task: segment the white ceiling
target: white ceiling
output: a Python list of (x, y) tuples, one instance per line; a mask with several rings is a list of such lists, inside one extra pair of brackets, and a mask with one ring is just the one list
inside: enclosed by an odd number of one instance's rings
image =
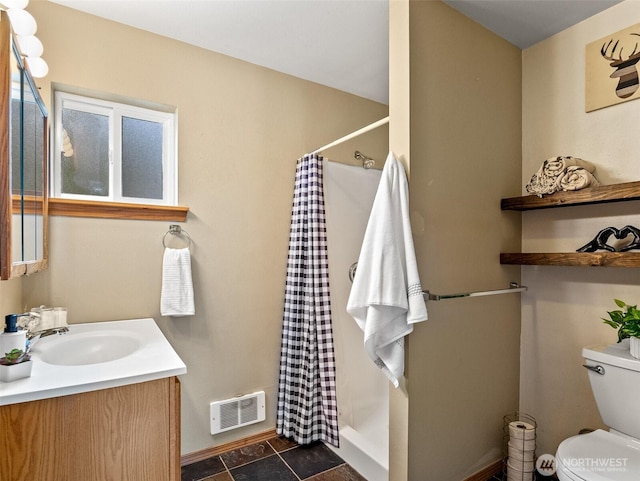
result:
[[(388, 103), (388, 0), (49, 0), (56, 3), (205, 48), (282, 72), (384, 103)], [(617, 3), (622, 0), (443, 0), (448, 4), (519, 47), (526, 48)]]
[(618, 3), (623, 0), (442, 0), (451, 6), (522, 49), (527, 48)]

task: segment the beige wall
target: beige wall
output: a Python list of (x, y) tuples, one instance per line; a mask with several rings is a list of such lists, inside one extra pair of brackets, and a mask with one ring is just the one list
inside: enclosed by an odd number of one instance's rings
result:
[[(410, 158), (411, 144), (410, 125), (411, 103), (410, 78), (410, 33), (409, 22), (410, 12), (408, 0), (392, 0), (389, 4), (389, 59), (390, 63), (389, 78), (390, 89), (389, 94), (389, 146), (403, 163), (409, 172), (410, 178)], [(391, 481), (408, 479), (408, 431), (409, 427), (408, 394), (405, 381), (401, 380), (399, 388), (395, 389), (389, 384), (389, 472)]]
[[(32, 2), (29, 8), (37, 20), (51, 74), (38, 83), (48, 104), (52, 81), (178, 106), (180, 134), (180, 203), (192, 208), (185, 227), (194, 239), (193, 254), (197, 316), (181, 319), (160, 318), (158, 304), (162, 248), (161, 239), (169, 223), (53, 217), (51, 221), (50, 270), (28, 279), (0, 283), (0, 305), (4, 313), (43, 303), (69, 306), (72, 323), (153, 316), (189, 367), (183, 379), (183, 453), (233, 440), (273, 426), (284, 270), (295, 157), (385, 115), (387, 107), (275, 72), (43, 2)], [(498, 265), (498, 252), (519, 250), (519, 215), (498, 210), (501, 197), (516, 195), (545, 158), (561, 154), (576, 155), (597, 163), (599, 178), (607, 184), (640, 179), (636, 130), (640, 122), (639, 101), (584, 114), (584, 45), (640, 20), (636, 1), (629, 0), (522, 52), (522, 125), (520, 114), (520, 52), (440, 2), (395, 2), (401, 20), (391, 23), (391, 42), (409, 43), (411, 79), (392, 74), (390, 147), (410, 165), (412, 218), (423, 287), (441, 293), (501, 287), (519, 278), (519, 268)], [(616, 297), (635, 302), (640, 294), (640, 282), (634, 269), (523, 267), (521, 281), (531, 289), (522, 296), (522, 346), (519, 360), (520, 295), (429, 302), (430, 321), (419, 325), (409, 341), (406, 391), (393, 392), (392, 405), (402, 415), (408, 395), (409, 423), (406, 431), (392, 429), (392, 477), (407, 468), (409, 480), (458, 480), (500, 457), (502, 415), (517, 408), (520, 376), (520, 409), (537, 417), (539, 424), (539, 452), (554, 452), (559, 442), (582, 427), (601, 425), (581, 363), (580, 350), (583, 345), (614, 341), (615, 333), (599, 321)], [(605, 225), (639, 224), (638, 203), (523, 213), (522, 250), (575, 250)], [(266, 423), (213, 438), (208, 434), (208, 402), (257, 389), (266, 389), (271, 408)], [(354, 147), (383, 157), (385, 129), (372, 140), (364, 139)], [(352, 162), (346, 148), (330, 152), (335, 159)], [(393, 121), (410, 125), (410, 140)], [(408, 437), (408, 468), (401, 453)]]
[[(522, 298), (522, 335), (520, 407), (538, 420), (538, 453), (554, 453), (559, 443), (584, 427), (603, 427), (582, 363), (581, 350), (583, 346), (616, 342), (615, 331), (601, 322), (607, 310), (617, 309), (612, 299), (619, 298), (634, 304), (640, 301), (640, 278), (636, 269), (564, 267), (522, 267), (522, 281), (530, 289)], [(640, 102), (636, 100), (585, 114), (585, 45), (640, 21), (638, 0), (628, 0), (523, 51), (523, 158), (522, 181), (523, 187), (546, 158), (558, 155), (572, 155), (589, 160), (597, 165), (596, 175), (605, 184), (639, 180), (640, 176), (638, 129), (640, 122)], [(529, 212), (523, 214), (523, 252), (571, 252), (588, 242), (601, 229), (607, 226), (640, 225), (640, 202)]]
[[(520, 278), (520, 267), (499, 265), (499, 251), (520, 248), (520, 217), (499, 211), (500, 197), (519, 194), (521, 171), (521, 54), (519, 50), (440, 2), (409, 2), (410, 94), (409, 114), (410, 126), (410, 173), (412, 222), (422, 285), (436, 294), (501, 288)], [(502, 417), (518, 408), (520, 298), (513, 295), (428, 302), (429, 320), (418, 325), (409, 338), (406, 375), (409, 400), (408, 443), (408, 479), (412, 481), (458, 481), (502, 457)], [(403, 138), (390, 136), (390, 148), (405, 156)], [(402, 17), (392, 24), (391, 38), (404, 37)], [(407, 80), (398, 75), (397, 84), (392, 80), (391, 89), (407, 88)], [(394, 105), (390, 113), (400, 116)], [(392, 471), (391, 480), (401, 480)]]
[[(46, 102), (50, 105), (50, 81), (177, 106), (179, 114), (179, 201), (191, 208), (184, 227), (193, 239), (192, 251), (196, 306), (196, 316), (176, 319), (159, 317), (159, 299), (163, 236), (171, 222), (87, 219), (56, 217), (50, 219), (50, 269), (24, 281), (24, 299), (29, 307), (43, 303), (68, 306), (71, 323), (153, 316), (189, 369), (182, 378), (182, 453), (188, 453), (274, 428), (283, 294), (295, 161), (303, 154), (387, 115), (387, 107), (361, 98), (45, 2), (31, 2), (29, 9), (37, 20), (50, 72), (39, 84)], [(267, 392), (267, 422), (213, 437), (209, 433), (209, 402), (263, 389)], [(352, 161), (353, 149), (383, 159), (387, 150), (387, 132), (383, 128), (376, 135), (365, 137), (342, 150), (331, 151), (331, 159)]]
[[(4, 325), (4, 316), (11, 313), (18, 313), (23, 312), (24, 308), (22, 305), (22, 279), (14, 279), (6, 281), (0, 281), (0, 316), (0, 331)], [(0, 353), (0, 355), (4, 355), (4, 353)]]

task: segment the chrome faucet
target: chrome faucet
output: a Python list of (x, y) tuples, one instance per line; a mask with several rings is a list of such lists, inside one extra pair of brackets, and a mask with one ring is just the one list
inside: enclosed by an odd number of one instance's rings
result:
[(34, 343), (37, 339), (49, 336), (55, 334), (63, 334), (69, 331), (69, 327), (55, 327), (57, 328), (52, 328), (34, 332), (28, 331), (26, 335), (27, 339)]
[(34, 309), (30, 312), (19, 315), (17, 323), (18, 325), (27, 331), (26, 336), (32, 346), (38, 339), (55, 334), (62, 334), (68, 332), (69, 330), (66, 319), (59, 325), (52, 325), (53, 323), (49, 320), (43, 323), (41, 314), (42, 312), (42, 308), (38, 309)]

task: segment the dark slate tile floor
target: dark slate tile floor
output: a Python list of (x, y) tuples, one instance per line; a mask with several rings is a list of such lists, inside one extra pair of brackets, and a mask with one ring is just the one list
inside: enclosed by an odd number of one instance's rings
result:
[[(307, 446), (301, 446), (283, 437), (275, 437), (266, 441), (254, 444), (197, 462), (182, 467), (182, 481), (368, 481), (359, 474), (332, 451), (322, 443), (317, 443)], [(506, 472), (494, 475), (486, 481), (507, 481)], [(544, 477), (537, 475), (535, 481), (557, 481), (557, 477)]]
[(367, 481), (321, 442), (306, 446), (302, 446), (280, 437), (274, 438), (200, 461), (182, 467), (182, 481), (339, 481)]

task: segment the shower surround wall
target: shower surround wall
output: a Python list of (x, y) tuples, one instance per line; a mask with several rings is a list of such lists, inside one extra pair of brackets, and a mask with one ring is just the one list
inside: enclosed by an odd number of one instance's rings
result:
[[(191, 207), (185, 228), (193, 239), (192, 260), (196, 315), (188, 318), (163, 318), (158, 315), (163, 237), (171, 222), (61, 217), (50, 217), (50, 269), (24, 280), (24, 298), (16, 303), (31, 306), (42, 304), (69, 306), (70, 323), (153, 316), (189, 370), (182, 378), (182, 454), (234, 441), (275, 427), (275, 408), (288, 236), (296, 161), (303, 153), (388, 115), (387, 106), (215, 53), (46, 2), (30, 2), (28, 9), (38, 21), (38, 35), (45, 45), (50, 74), (38, 82), (46, 102), (50, 105), (51, 81), (179, 107), (179, 203)], [(267, 421), (213, 436), (209, 435), (209, 402), (261, 390), (266, 392)], [(357, 146), (370, 156), (378, 156), (365, 140)]]
[(364, 349), (363, 333), (355, 321), (345, 310), (352, 285), (348, 275), (351, 264), (357, 261), (372, 205), (381, 175), (381, 170), (366, 170), (359, 166), (349, 166), (327, 161), (324, 170), (332, 317), (336, 366), (340, 435), (340, 449), (335, 451), (369, 481), (388, 481), (389, 400), (388, 395), (390, 384), (385, 375), (375, 366)]

